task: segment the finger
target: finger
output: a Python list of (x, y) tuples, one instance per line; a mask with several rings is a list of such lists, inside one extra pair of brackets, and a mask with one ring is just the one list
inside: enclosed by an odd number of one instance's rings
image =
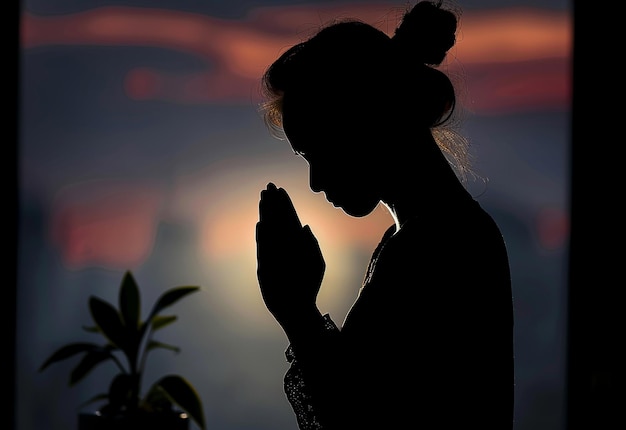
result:
[(285, 216), (284, 221), (290, 225), (294, 225), (300, 228), (302, 225), (294, 205), (289, 195), (285, 189), (279, 187), (278, 191), (280, 195), (281, 204), (283, 205), (284, 215)]
[(316, 237), (311, 230), (309, 225), (308, 224), (302, 227), (302, 231), (304, 235), (305, 238), (308, 238), (318, 251), (319, 252), (320, 252), (320, 248), (318, 239)]
[(261, 221), (256, 224), (255, 233), (255, 235), (257, 259), (258, 260), (260, 256), (263, 238), (262, 227)]
[(278, 189), (274, 188), (261, 191), (261, 199), (259, 203), (259, 220), (276, 226), (289, 231), (301, 228), (301, 223), (291, 199), (286, 191), (282, 188)]
[(278, 230), (271, 225), (263, 222), (258, 222), (256, 225), (256, 234), (255, 238), (258, 258), (266, 258), (270, 256), (277, 256), (282, 253), (284, 249), (288, 249), (291, 236), (283, 234), (282, 231)]
[(318, 241), (312, 232), (312, 231), (309, 225), (307, 224), (302, 227), (302, 230), (306, 236), (308, 236), (316, 241)]
[(277, 188), (273, 183), (269, 183), (266, 188), (267, 189), (261, 191), (260, 195), (259, 206), (259, 221), (267, 221), (272, 219), (272, 216), (275, 211), (276, 202), (276, 194)]
[(262, 254), (266, 254), (267, 250), (272, 248), (274, 243), (278, 241), (275, 238), (276, 234), (272, 234), (273, 230), (267, 227), (269, 225), (259, 222), (258, 222), (256, 226), (256, 233), (255, 237), (257, 250), (257, 255)]
[(266, 189), (261, 191), (261, 197), (259, 203), (259, 217), (260, 221), (266, 221), (279, 224), (284, 222), (284, 214), (285, 210), (284, 207), (285, 203), (280, 199), (282, 198), (281, 194), (275, 185), (271, 182), (267, 185)]

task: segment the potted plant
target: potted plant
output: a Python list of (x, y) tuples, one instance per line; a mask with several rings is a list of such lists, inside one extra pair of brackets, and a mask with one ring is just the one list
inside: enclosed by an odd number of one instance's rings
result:
[(177, 320), (175, 315), (161, 315), (162, 311), (189, 294), (199, 290), (198, 286), (178, 286), (165, 291), (156, 301), (146, 319), (141, 320), (140, 291), (131, 271), (125, 271), (119, 290), (119, 309), (98, 297), (90, 296), (88, 304), (94, 325), (82, 329), (103, 336), (105, 343), (80, 342), (70, 343), (58, 349), (44, 361), (38, 370), (42, 371), (54, 363), (82, 354), (82, 358), (72, 370), (69, 380), (70, 387), (76, 385), (99, 364), (110, 361), (120, 369), (109, 385), (107, 392), (95, 395), (81, 406), (100, 401), (106, 403), (95, 413), (79, 413), (79, 430), (105, 430), (147, 429), (187, 430), (190, 418), (202, 429), (206, 429), (202, 404), (195, 388), (183, 376), (172, 374), (161, 377), (143, 394), (142, 381), (148, 353), (158, 347), (178, 352), (178, 347), (153, 340), (153, 333)]

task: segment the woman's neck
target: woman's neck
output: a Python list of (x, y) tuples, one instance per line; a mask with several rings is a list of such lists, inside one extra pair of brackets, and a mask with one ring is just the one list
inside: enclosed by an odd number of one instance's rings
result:
[(396, 227), (397, 233), (407, 221), (414, 218), (419, 218), (420, 214), (436, 212), (442, 210), (447, 211), (451, 207), (456, 205), (460, 202), (472, 199), (471, 195), (457, 177), (451, 167), (446, 174), (440, 175), (436, 183), (432, 183), (424, 187), (417, 187), (413, 184), (403, 181), (394, 188), (394, 191), (390, 197), (382, 201), (392, 217)]

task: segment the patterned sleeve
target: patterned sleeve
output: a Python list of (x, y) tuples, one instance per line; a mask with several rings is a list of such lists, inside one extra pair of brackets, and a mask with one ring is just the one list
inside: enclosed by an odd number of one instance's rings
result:
[[(296, 417), (298, 425), (300, 430), (323, 430), (312, 404), (310, 393), (302, 374), (302, 370), (290, 344), (285, 353), (287, 361), (291, 364), (284, 378), (284, 390), (288, 400), (291, 405)], [(330, 318), (329, 313), (323, 316), (325, 323), (325, 329), (334, 332), (340, 332), (335, 324)]]

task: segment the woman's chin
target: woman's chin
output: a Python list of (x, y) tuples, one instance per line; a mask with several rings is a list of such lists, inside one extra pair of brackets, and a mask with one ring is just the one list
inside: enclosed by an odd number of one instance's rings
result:
[(339, 205), (332, 202), (331, 203), (334, 207), (342, 210), (346, 214), (352, 217), (359, 218), (364, 217), (371, 214), (378, 205), (362, 207), (349, 206)]

